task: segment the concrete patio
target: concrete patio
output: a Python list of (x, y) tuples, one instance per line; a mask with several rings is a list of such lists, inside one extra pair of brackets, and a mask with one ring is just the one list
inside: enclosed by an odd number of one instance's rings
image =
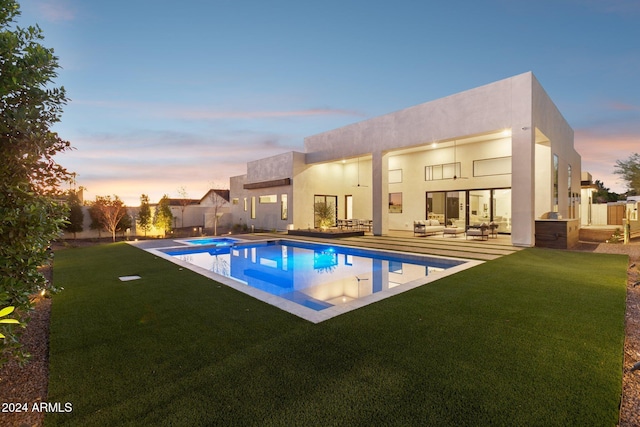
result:
[(396, 231), (391, 231), (387, 236), (374, 236), (368, 233), (364, 236), (335, 239), (326, 239), (315, 237), (287, 236), (286, 234), (274, 233), (259, 233), (248, 235), (239, 235), (235, 237), (247, 239), (284, 238), (331, 244), (343, 244), (356, 247), (414, 253), (428, 255), (434, 255), (479, 260), (492, 260), (518, 251), (524, 248), (513, 246), (509, 235), (498, 235), (483, 241), (471, 238), (466, 239), (464, 234), (453, 237), (447, 236), (443, 237), (442, 232), (436, 235), (423, 237), (414, 237), (412, 232)]

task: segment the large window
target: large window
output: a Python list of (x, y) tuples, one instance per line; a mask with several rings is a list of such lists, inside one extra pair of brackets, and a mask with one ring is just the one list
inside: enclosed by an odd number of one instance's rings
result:
[(453, 179), (455, 175), (457, 177), (461, 176), (461, 165), (460, 162), (427, 166), (425, 166), (425, 180), (427, 181), (447, 179)]
[(558, 208), (559, 186), (559, 158), (555, 153), (553, 157), (554, 177), (553, 190), (554, 194), (553, 195), (554, 201), (553, 212), (558, 212)]
[(512, 160), (510, 156), (506, 157), (494, 158), (487, 159), (475, 160), (473, 163), (473, 177), (488, 176), (510, 174), (512, 173)]
[(256, 198), (257, 197), (253, 196), (251, 198), (251, 219), (255, 219), (256, 217)]
[(572, 189), (572, 170), (571, 165), (568, 165), (567, 171), (568, 175), (568, 217), (572, 219), (576, 217), (576, 201), (573, 196)]
[(274, 194), (270, 195), (267, 195), (259, 196), (259, 203), (262, 204), (268, 204), (277, 203), (277, 196)]
[(288, 218), (288, 198), (287, 194), (281, 194), (281, 219), (283, 220), (287, 220)]

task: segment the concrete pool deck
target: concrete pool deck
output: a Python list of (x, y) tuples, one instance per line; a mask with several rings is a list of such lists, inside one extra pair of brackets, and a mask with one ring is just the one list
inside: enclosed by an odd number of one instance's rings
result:
[[(330, 244), (338, 244), (362, 248), (411, 253), (423, 255), (432, 255), (486, 261), (492, 260), (518, 251), (524, 248), (512, 246), (509, 235), (502, 235), (498, 234), (497, 238), (491, 237), (487, 240), (466, 239), (464, 235), (453, 237), (437, 235), (422, 237), (414, 237), (412, 232), (394, 231), (385, 236), (375, 236), (371, 235), (334, 239), (326, 239), (314, 237), (290, 236), (283, 233), (262, 233), (231, 235), (219, 236), (250, 240), (285, 239)], [(179, 241), (186, 238), (172, 239), (165, 239), (143, 240), (131, 243), (142, 249), (150, 249), (186, 245)]]
[(268, 233), (237, 236), (249, 240), (271, 238), (279, 238), (300, 240), (319, 243), (340, 244), (363, 248), (412, 253), (416, 254), (441, 256), (477, 260), (488, 261), (522, 250), (523, 248), (513, 246), (509, 235), (499, 235), (495, 238), (491, 237), (487, 240), (466, 239), (464, 234), (454, 237), (438, 235), (422, 237), (414, 237), (412, 232), (394, 231), (385, 236), (378, 236), (368, 235), (357, 237), (351, 237), (335, 239), (329, 239), (295, 236), (290, 237), (285, 234), (275, 233)]

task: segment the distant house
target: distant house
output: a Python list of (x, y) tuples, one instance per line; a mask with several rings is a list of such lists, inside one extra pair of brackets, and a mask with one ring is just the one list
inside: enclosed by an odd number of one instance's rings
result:
[[(225, 189), (210, 189), (201, 199), (169, 199), (169, 203), (174, 219), (174, 228), (191, 227), (201, 227), (212, 231), (214, 227), (214, 219), (217, 214), (218, 218), (218, 227), (222, 226), (227, 227), (232, 224), (230, 215), (229, 190)], [(184, 206), (184, 216), (183, 213), (183, 204)]]
[(360, 219), (369, 224), (374, 235), (385, 235), (391, 230), (412, 230), (413, 220), (428, 219), (463, 227), (491, 220), (499, 225), (498, 232), (510, 234), (513, 245), (531, 246), (535, 244), (535, 220), (550, 211), (567, 219), (580, 217), (581, 158), (574, 148), (574, 132), (532, 73), (528, 72), (490, 84), (392, 113), (305, 138), (305, 152), (291, 152), (247, 163), (247, 174), (230, 178), (231, 213), (234, 222), (265, 229), (312, 228), (319, 223), (313, 208), (318, 203), (330, 205), (335, 211), (335, 219)]
[(190, 199), (170, 198), (168, 202), (174, 218), (174, 228), (186, 228), (188, 227), (202, 229), (213, 230), (214, 226), (214, 218), (218, 213), (218, 227), (222, 226), (227, 227), (231, 225), (231, 218), (229, 214), (229, 190), (225, 189), (210, 189), (204, 196), (199, 199)]

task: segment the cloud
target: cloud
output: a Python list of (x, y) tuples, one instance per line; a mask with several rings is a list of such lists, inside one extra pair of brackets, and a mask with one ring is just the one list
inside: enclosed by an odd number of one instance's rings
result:
[(229, 177), (246, 173), (246, 162), (302, 148), (290, 143), (291, 137), (272, 133), (236, 132), (211, 137), (187, 132), (165, 131), (138, 131), (124, 133), (91, 133), (74, 137), (73, 144), (77, 149), (61, 155), (58, 161), (69, 170), (77, 173), (77, 185), (87, 187), (86, 199), (92, 200), (97, 195), (116, 194), (131, 206), (138, 206), (140, 194), (147, 193), (152, 201), (156, 201), (165, 193), (174, 197), (178, 187), (185, 186), (193, 198), (198, 198), (205, 194), (213, 182), (228, 188)]
[(262, 119), (277, 118), (300, 117), (323, 116), (334, 115), (361, 116), (362, 114), (349, 110), (325, 108), (314, 108), (310, 109), (281, 111), (238, 111), (240, 112), (226, 111), (186, 110), (170, 112), (170, 116), (188, 119), (200, 120), (204, 119), (208, 120), (229, 119)]
[(621, 102), (613, 101), (608, 103), (609, 110), (610, 109), (616, 111), (640, 111), (640, 106), (633, 105)]
[(603, 182), (606, 186), (619, 193), (626, 191), (626, 184), (618, 175), (614, 174), (616, 160), (625, 160), (632, 154), (640, 151), (640, 132), (630, 133), (608, 133), (598, 128), (592, 129), (587, 128), (575, 130), (575, 146), (582, 158), (582, 171), (591, 173), (594, 180), (598, 179)]
[(71, 21), (75, 19), (76, 13), (66, 0), (45, 0), (37, 3), (37, 9), (44, 19), (51, 22), (56, 22)]
[(226, 120), (230, 119), (239, 120), (272, 119), (304, 117), (349, 116), (364, 117), (365, 115), (357, 111), (344, 109), (326, 107), (320, 108), (310, 108), (295, 110), (271, 110), (229, 111), (210, 109), (202, 107), (200, 108), (168, 106), (138, 102), (120, 102), (97, 100), (73, 100), (71, 104), (116, 110), (120, 113), (125, 114), (132, 111), (140, 113), (146, 116), (168, 119), (199, 120)]

